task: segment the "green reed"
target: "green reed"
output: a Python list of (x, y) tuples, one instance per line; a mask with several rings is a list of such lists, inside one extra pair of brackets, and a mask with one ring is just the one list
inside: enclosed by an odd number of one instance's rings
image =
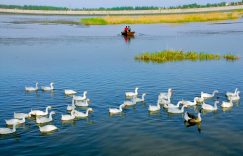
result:
[(198, 53), (194, 51), (185, 52), (177, 50), (163, 50), (163, 51), (148, 53), (150, 52), (146, 52), (135, 56), (135, 60), (147, 62), (161, 63), (170, 62), (182, 61), (186, 60), (193, 61), (216, 60), (222, 59), (230, 60), (235, 60), (240, 58), (231, 54), (224, 55), (222, 56), (218, 54), (204, 53), (203, 52), (199, 53)]

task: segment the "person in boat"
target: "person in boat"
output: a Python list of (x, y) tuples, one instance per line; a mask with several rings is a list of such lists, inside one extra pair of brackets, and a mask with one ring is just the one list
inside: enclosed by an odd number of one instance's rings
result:
[(128, 31), (128, 29), (127, 25), (124, 29), (124, 33), (127, 33)]
[(129, 25), (128, 28), (128, 32), (131, 32), (131, 29)]

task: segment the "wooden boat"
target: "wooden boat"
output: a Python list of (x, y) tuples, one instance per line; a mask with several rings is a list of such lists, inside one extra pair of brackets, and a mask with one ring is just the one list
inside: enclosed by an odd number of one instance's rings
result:
[(134, 31), (132, 32), (121, 32), (122, 35), (127, 36), (134, 36), (135, 32)]

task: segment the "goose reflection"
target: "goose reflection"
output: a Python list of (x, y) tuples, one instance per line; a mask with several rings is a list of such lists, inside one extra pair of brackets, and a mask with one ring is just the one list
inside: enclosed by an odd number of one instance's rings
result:
[(231, 112), (233, 108), (234, 107), (230, 107), (228, 108), (222, 108), (222, 111), (225, 112)]
[(201, 122), (199, 123), (191, 123), (184, 121), (185, 127), (189, 128), (190, 127), (197, 126), (197, 129), (200, 134), (201, 132)]
[(114, 114), (108, 113), (110, 118), (113, 117), (119, 117), (117, 116), (124, 117), (125, 115), (125, 113), (124, 112), (120, 112), (122, 113)]
[(151, 116), (161, 116), (161, 115), (160, 111), (148, 111), (148, 115)]

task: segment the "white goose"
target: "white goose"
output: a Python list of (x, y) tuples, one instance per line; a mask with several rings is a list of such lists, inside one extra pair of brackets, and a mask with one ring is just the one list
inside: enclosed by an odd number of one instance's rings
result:
[(199, 97), (195, 97), (193, 102), (191, 101), (186, 101), (182, 100), (182, 102), (184, 105), (191, 106), (195, 106), (197, 104), (198, 98)]
[(229, 108), (233, 106), (233, 103), (231, 99), (229, 102), (227, 102), (223, 101), (221, 105), (221, 107), (225, 108)]
[(182, 101), (177, 101), (179, 102), (175, 105), (171, 103), (167, 104), (163, 104), (165, 105), (163, 107), (167, 109), (178, 108), (179, 108), (180, 104), (183, 104)]
[(226, 96), (228, 97), (232, 96), (236, 96), (238, 89), (237, 87), (235, 90), (235, 92), (226, 92)]
[(83, 94), (83, 96), (73, 96), (73, 99), (76, 101), (82, 101), (86, 99), (87, 97), (86, 98), (87, 91), (84, 91)]
[(46, 125), (42, 127), (39, 126), (39, 129), (41, 133), (45, 133), (53, 131), (58, 129), (56, 126), (52, 125)]
[(45, 123), (50, 122), (53, 120), (52, 115), (56, 113), (53, 111), (51, 113), (50, 111), (49, 117), (44, 117), (36, 118), (36, 123), (41, 124)]
[(30, 92), (39, 90), (38, 89), (38, 82), (36, 82), (36, 86), (34, 87), (25, 87), (25, 91)]
[(118, 114), (122, 112), (123, 108), (123, 107), (126, 105), (122, 104), (119, 106), (119, 110), (118, 108), (109, 108), (109, 113), (112, 114)]
[(40, 88), (44, 91), (49, 91), (54, 90), (54, 85), (53, 87), (54, 83), (52, 82), (51, 81), (50, 86), (43, 86)]
[(77, 93), (76, 91), (67, 89), (65, 91), (64, 89), (64, 94), (67, 95), (73, 95)]
[(89, 105), (88, 101), (89, 101), (87, 98), (86, 100), (77, 102), (75, 102), (75, 105), (81, 107), (88, 107)]
[(210, 111), (215, 111), (219, 108), (217, 108), (217, 103), (218, 105), (219, 101), (215, 101), (214, 106), (207, 104), (203, 103), (202, 105), (202, 109)]
[(74, 101), (74, 99), (72, 99), (72, 104), (67, 106), (67, 111), (70, 111), (76, 108)]
[(18, 113), (14, 112), (14, 117), (15, 119), (19, 119), (31, 117), (31, 116), (30, 112), (29, 114), (23, 113)]
[(67, 114), (68, 115), (62, 115), (61, 118), (62, 121), (67, 121), (74, 120), (75, 116), (74, 114), (75, 112), (74, 108), (71, 112), (71, 115)]
[(131, 101), (125, 101), (123, 102), (124, 106), (132, 106), (136, 104), (136, 97), (135, 95)]
[(30, 110), (32, 111), (28, 114), (32, 115), (39, 116), (44, 116), (48, 114), (48, 110), (51, 109), (51, 106), (47, 106), (45, 112), (40, 110)]
[(215, 93), (218, 93), (218, 90), (214, 90), (212, 94), (201, 92), (201, 98), (204, 98), (205, 99), (214, 97)]
[(21, 118), (23, 119), (13, 119), (5, 120), (6, 124), (9, 125), (16, 125), (25, 123), (25, 117)]
[(240, 100), (240, 95), (239, 97), (240, 91), (237, 91), (236, 95), (234, 96), (232, 96), (228, 97), (229, 100), (236, 101)]
[(88, 117), (89, 113), (89, 112), (93, 112), (93, 109), (92, 108), (88, 108), (84, 114), (84, 112), (80, 112), (76, 110), (74, 112), (75, 117), (81, 118), (85, 118)]
[(136, 87), (135, 90), (135, 92), (125, 92), (125, 96), (127, 97), (131, 97), (139, 95), (138, 94), (138, 89), (140, 88)]
[(159, 103), (165, 105), (166, 104), (170, 104), (171, 102), (171, 98), (170, 97), (167, 99), (162, 98), (158, 97), (158, 99)]
[(203, 103), (204, 102), (204, 98), (200, 97), (197, 97), (197, 103)]
[(146, 93), (143, 93), (141, 98), (138, 98), (137, 96), (136, 100), (137, 104), (139, 102), (144, 102), (145, 100)]
[(160, 92), (159, 99), (167, 99), (171, 98), (172, 94), (172, 88), (169, 88), (167, 93), (162, 92), (161, 94)]
[(185, 105), (184, 105), (180, 108), (182, 109), (176, 108), (169, 108), (168, 111), (169, 113), (180, 114), (178, 113), (183, 113), (184, 111), (184, 107), (188, 107)]
[(157, 105), (156, 106), (152, 105), (149, 105), (148, 111), (149, 110), (150, 112), (159, 111), (160, 110), (160, 106), (159, 101), (157, 101)]
[(16, 124), (14, 124), (12, 129), (8, 128), (0, 128), (0, 135), (4, 135), (9, 134), (16, 132)]

